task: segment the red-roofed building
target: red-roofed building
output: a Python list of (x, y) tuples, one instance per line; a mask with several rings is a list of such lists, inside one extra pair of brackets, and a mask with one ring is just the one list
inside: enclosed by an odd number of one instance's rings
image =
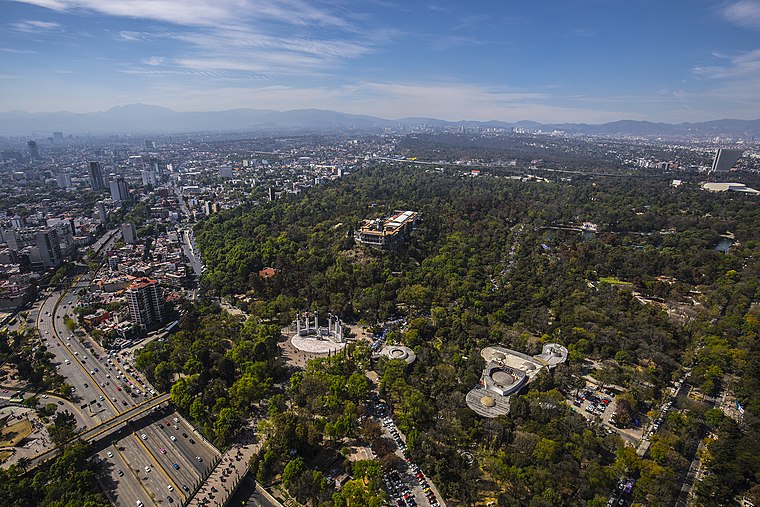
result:
[(276, 275), (277, 273), (276, 269), (270, 267), (266, 267), (258, 272), (259, 276), (264, 279), (272, 277)]

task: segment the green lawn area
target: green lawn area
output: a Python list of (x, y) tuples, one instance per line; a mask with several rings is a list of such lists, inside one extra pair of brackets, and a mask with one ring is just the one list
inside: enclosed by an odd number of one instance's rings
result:
[(16, 446), (16, 445), (25, 438), (32, 433), (32, 427), (30, 422), (26, 419), (25, 419), (0, 429), (0, 447)]
[(609, 276), (607, 277), (601, 277), (599, 280), (600, 283), (605, 283), (613, 285), (624, 286), (630, 286), (634, 285), (630, 282), (626, 282), (618, 279), (619, 278)]

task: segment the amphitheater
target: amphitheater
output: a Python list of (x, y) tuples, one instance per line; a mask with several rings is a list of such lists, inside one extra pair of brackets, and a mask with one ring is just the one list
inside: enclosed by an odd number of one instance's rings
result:
[(482, 349), (481, 354), (486, 363), (479, 384), (467, 393), (466, 400), (468, 406), (479, 415), (490, 418), (509, 413), (509, 399), (512, 395), (517, 393), (535, 377), (543, 369), (552, 369), (558, 364), (565, 362), (567, 358), (567, 350), (564, 346), (554, 343), (544, 344), (541, 353), (533, 356), (499, 346), (493, 346)]

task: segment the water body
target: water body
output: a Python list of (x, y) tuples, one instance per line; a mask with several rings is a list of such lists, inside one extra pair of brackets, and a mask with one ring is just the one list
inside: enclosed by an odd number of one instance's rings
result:
[(735, 241), (729, 238), (721, 238), (721, 239), (714, 248), (714, 250), (724, 253), (727, 253), (734, 242)]

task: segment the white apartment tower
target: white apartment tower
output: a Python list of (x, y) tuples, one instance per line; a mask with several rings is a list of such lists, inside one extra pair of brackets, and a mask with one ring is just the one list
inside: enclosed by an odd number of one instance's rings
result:
[(126, 290), (126, 296), (132, 321), (142, 328), (147, 328), (160, 323), (164, 320), (163, 301), (161, 289), (157, 280), (152, 280), (148, 278), (142, 278), (134, 281)]

